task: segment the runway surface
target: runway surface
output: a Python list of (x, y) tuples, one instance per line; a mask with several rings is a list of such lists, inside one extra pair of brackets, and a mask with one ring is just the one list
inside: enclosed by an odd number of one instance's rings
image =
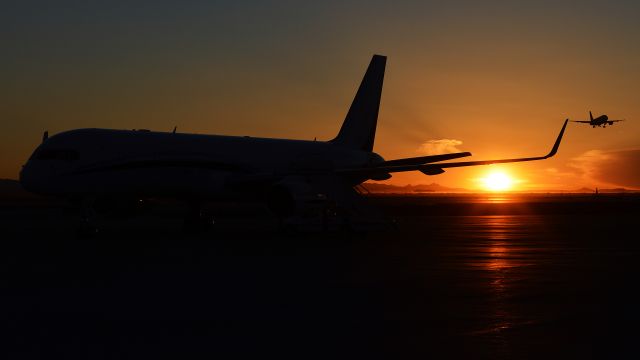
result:
[(637, 347), (640, 297), (635, 290), (638, 286), (640, 195), (427, 195), (373, 197), (368, 200), (396, 221), (398, 228), (365, 232), (348, 231), (279, 233), (273, 218), (257, 207), (228, 206), (218, 210), (218, 224), (207, 234), (186, 234), (181, 231), (180, 208), (166, 207), (129, 219), (104, 220), (102, 232), (92, 240), (74, 237), (75, 214), (54, 203), (35, 201), (1, 202), (0, 289), (3, 358), (149, 358), (161, 355), (183, 358), (261, 356), (359, 358), (522, 358), (635, 358), (640, 352)]

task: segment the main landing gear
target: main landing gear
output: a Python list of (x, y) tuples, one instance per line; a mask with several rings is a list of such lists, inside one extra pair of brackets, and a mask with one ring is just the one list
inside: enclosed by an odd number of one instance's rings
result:
[(95, 201), (95, 198), (83, 198), (80, 202), (80, 221), (77, 228), (76, 232), (77, 236), (83, 238), (95, 236), (98, 232), (98, 228), (94, 222), (95, 218), (95, 211), (93, 206)]

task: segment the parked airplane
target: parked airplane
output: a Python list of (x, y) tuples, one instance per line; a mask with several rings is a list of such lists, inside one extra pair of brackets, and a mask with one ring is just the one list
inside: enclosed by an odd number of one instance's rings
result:
[(594, 129), (596, 126), (601, 127), (605, 128), (607, 124), (608, 125), (613, 125), (615, 121), (616, 122), (623, 121), (625, 120), (609, 120), (608, 116), (606, 115), (601, 115), (594, 119), (592, 115), (591, 111), (589, 111), (590, 119), (589, 121), (580, 121), (572, 120), (572, 122), (582, 123), (586, 123), (591, 125)]
[(247, 199), (264, 201), (272, 212), (283, 218), (296, 214), (318, 203), (331, 202), (344, 209), (352, 209), (360, 198), (354, 187), (369, 179), (382, 180), (390, 178), (393, 172), (419, 171), (426, 175), (442, 174), (447, 168), (548, 159), (557, 153), (568, 119), (564, 123), (552, 149), (547, 155), (535, 157), (461, 162), (441, 162), (472, 155), (465, 152), (386, 160), (373, 151), (386, 60), (386, 56), (374, 55), (370, 63), (337, 136), (329, 141), (311, 141), (230, 136), (187, 134), (144, 130), (79, 129), (63, 132), (50, 137), (45, 131), (43, 140), (21, 170), (20, 181), (24, 188), (35, 193), (59, 196), (80, 203), (83, 210), (83, 223), (88, 226), (93, 209), (100, 208), (99, 204), (134, 206), (142, 199), (166, 197), (188, 201), (192, 210), (186, 223), (210, 222), (199, 210), (205, 201), (232, 199), (237, 200)]

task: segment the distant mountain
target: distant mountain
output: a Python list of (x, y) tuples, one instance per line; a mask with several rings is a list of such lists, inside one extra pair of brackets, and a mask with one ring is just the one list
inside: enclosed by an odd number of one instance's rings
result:
[[(399, 186), (388, 184), (372, 182), (366, 182), (362, 185), (371, 193), (392, 194), (438, 193), (469, 193), (473, 191), (463, 188), (453, 188), (440, 185), (436, 183)], [(7, 179), (0, 179), (0, 200), (5, 199), (33, 199), (40, 197), (30, 193), (23, 189), (17, 180)], [(640, 193), (640, 190), (635, 190), (623, 188), (611, 188), (609, 189), (598, 189), (599, 193), (607, 194), (614, 193)], [(578, 189), (570, 191), (546, 191), (544, 192), (589, 193), (595, 193), (595, 189), (583, 187)]]
[(450, 193), (471, 192), (467, 189), (461, 188), (451, 188), (440, 185), (436, 183), (426, 184), (410, 185), (400, 186), (388, 184), (369, 182), (362, 184), (369, 192), (374, 193), (430, 193), (439, 192)]
[(35, 196), (23, 189), (19, 182), (17, 180), (7, 179), (0, 179), (0, 199), (31, 198)]
[[(399, 186), (387, 184), (369, 182), (363, 184), (368, 191), (374, 193), (412, 193), (455, 192), (469, 192), (469, 190), (461, 188), (451, 188), (440, 185), (436, 183)], [(4, 179), (0, 179), (0, 199), (32, 198), (37, 196), (30, 193), (23, 189), (17, 180)]]
[(594, 191), (594, 189), (591, 189), (586, 187), (582, 187), (582, 188), (573, 191), (571, 192), (582, 193), (593, 193)]
[(24, 191), (21, 186), (19, 182), (17, 180), (7, 179), (0, 179), (0, 193), (11, 192), (20, 191)]
[(613, 188), (611, 189), (598, 189), (598, 192), (601, 193), (639, 193), (640, 191), (623, 188)]
[[(362, 185), (371, 193), (401, 194), (430, 193), (473, 193), (474, 191), (463, 188), (452, 188), (440, 185), (436, 183), (400, 186), (388, 184), (372, 182), (366, 182)], [(574, 190), (539, 190), (517, 191), (511, 191), (511, 193), (595, 193), (595, 189), (584, 187)], [(598, 192), (601, 193), (611, 194), (616, 193), (640, 193), (640, 190), (634, 190), (623, 188), (600, 189), (599, 187)]]
[[(597, 188), (599, 194), (600, 193), (639, 193), (640, 191), (638, 190), (629, 189), (623, 188)], [(583, 193), (595, 193), (596, 189), (586, 188), (588, 187), (583, 187), (581, 188), (570, 192)]]

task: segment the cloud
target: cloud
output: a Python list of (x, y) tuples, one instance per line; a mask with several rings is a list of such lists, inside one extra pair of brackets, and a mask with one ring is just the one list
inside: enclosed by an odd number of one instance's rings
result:
[(625, 149), (623, 150), (590, 150), (570, 160), (569, 166), (576, 170), (581, 177), (587, 180), (607, 185), (640, 189), (640, 149)]
[(463, 144), (463, 142), (459, 140), (451, 139), (439, 139), (435, 140), (430, 140), (420, 145), (417, 151), (426, 155), (431, 155), (448, 153), (461, 152), (457, 147)]

